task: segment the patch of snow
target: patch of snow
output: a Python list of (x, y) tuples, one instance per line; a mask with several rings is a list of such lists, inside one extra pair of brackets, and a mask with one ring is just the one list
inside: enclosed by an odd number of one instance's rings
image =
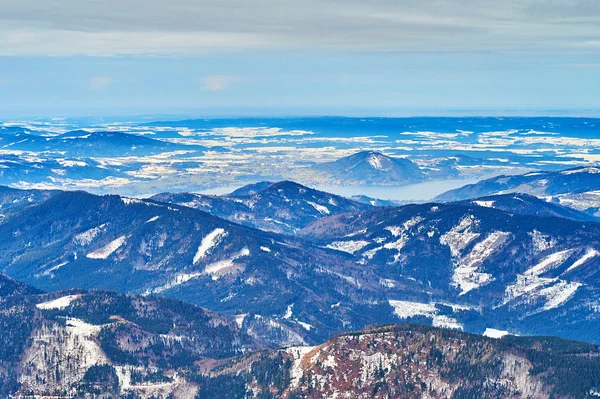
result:
[(146, 294), (155, 293), (159, 293), (165, 291), (182, 284), (190, 280), (200, 277), (204, 273), (200, 272), (193, 273), (181, 273), (177, 274), (167, 283), (163, 285), (150, 290), (146, 292)]
[(454, 329), (463, 329), (463, 326), (454, 318), (444, 315), (439, 315), (436, 307), (436, 303), (423, 303), (400, 300), (389, 300), (388, 302), (394, 309), (393, 313), (401, 319), (404, 319), (417, 316), (424, 316), (432, 319), (432, 326)]
[(361, 249), (366, 246), (370, 244), (368, 241), (359, 241), (336, 241), (329, 244), (324, 248), (332, 249), (353, 254)]
[(46, 310), (55, 309), (64, 309), (70, 305), (73, 301), (81, 297), (79, 293), (78, 295), (69, 295), (65, 296), (49, 301), (41, 303), (36, 304), (36, 308)]
[(382, 158), (379, 154), (373, 154), (375, 153), (368, 155), (367, 162), (374, 168), (380, 170), (384, 169), (382, 162), (386, 158)]
[(572, 170), (562, 171), (561, 174), (566, 175), (568, 175), (580, 173), (599, 174), (600, 173), (600, 169), (593, 167), (586, 167), (588, 168), (583, 168)]
[(506, 304), (514, 300), (519, 298), (521, 303), (528, 303), (542, 298), (546, 302), (539, 310), (544, 311), (556, 308), (563, 305), (570, 300), (582, 284), (577, 282), (570, 282), (554, 278), (543, 278), (536, 275), (521, 275), (519, 274), (515, 283), (506, 287), (505, 294), (505, 299), (502, 305)]
[(293, 312), (293, 308), (294, 304), (289, 304), (291, 305), (288, 305), (286, 312), (283, 317), (283, 319), (290, 319), (292, 316)]
[(484, 261), (495, 252), (503, 248), (511, 236), (510, 233), (497, 231), (491, 233), (482, 241), (476, 244), (470, 253), (456, 262), (452, 277), (453, 285), (461, 289), (460, 295), (464, 295), (470, 291), (481, 287), (488, 284), (494, 280), (491, 274), (478, 271)]
[(463, 330), (463, 325), (459, 323), (456, 319), (445, 315), (434, 315), (432, 323), (432, 326), (442, 328), (459, 330)]
[(235, 316), (235, 321), (238, 327), (238, 328), (242, 328), (243, 323), (245, 319), (248, 315), (247, 313), (243, 313), (245, 314), (240, 314)]
[(560, 204), (569, 207), (574, 208), (578, 210), (585, 211), (596, 211), (600, 202), (600, 190), (596, 190), (594, 191), (589, 191), (581, 193), (573, 194), (574, 193), (562, 194), (557, 196)]
[(217, 228), (210, 233), (202, 239), (201, 243), (193, 259), (193, 264), (196, 264), (205, 257), (208, 251), (220, 242), (228, 233), (222, 228)]
[(547, 256), (537, 264), (523, 273), (528, 276), (539, 276), (547, 272), (552, 269), (557, 267), (564, 263), (569, 257), (573, 251), (572, 249), (557, 252)]
[(536, 252), (540, 253), (553, 247), (556, 245), (556, 240), (547, 235), (543, 234), (537, 230), (533, 230), (533, 231), (527, 234), (532, 238), (532, 243)]
[(419, 216), (416, 216), (406, 221), (401, 225), (403, 226), (388, 226), (383, 229), (391, 232), (394, 237), (397, 237), (401, 235), (408, 230), (424, 220), (424, 218)]
[(87, 337), (91, 337), (96, 335), (103, 327), (99, 325), (93, 325), (84, 321), (80, 319), (74, 318), (67, 318), (66, 323), (67, 329), (73, 332), (77, 335)]
[(435, 303), (421, 303), (408, 301), (398, 300), (388, 300), (389, 304), (394, 308), (394, 314), (402, 319), (413, 317), (421, 315), (431, 317), (436, 313)]
[(396, 287), (396, 283), (394, 280), (388, 279), (380, 279), (379, 282), (381, 286), (388, 288), (394, 288)]
[(587, 250), (587, 251), (583, 256), (572, 264), (565, 272), (566, 273), (571, 271), (575, 269), (584, 264), (591, 259), (600, 255), (600, 252), (594, 249), (591, 248)]
[(531, 275), (527, 276), (519, 274), (516, 277), (516, 282), (507, 286), (505, 289), (505, 299), (503, 305), (517, 298), (534, 293), (546, 285), (554, 283), (557, 279), (547, 278), (543, 278)]
[(106, 227), (106, 223), (88, 230), (82, 233), (75, 235), (73, 239), (75, 243), (76, 243), (83, 246), (87, 245)]
[(383, 249), (383, 246), (379, 246), (379, 247), (374, 248), (367, 251), (362, 254), (363, 259), (364, 258), (371, 259), (375, 256), (377, 252)]
[(486, 337), (498, 339), (511, 334), (507, 331), (499, 330), (491, 328), (486, 328), (485, 333), (484, 331), (483, 336), (487, 336)]
[(556, 308), (561, 306), (571, 299), (575, 293), (582, 284), (575, 282), (568, 282), (561, 279), (557, 284), (540, 290), (539, 295), (546, 297), (546, 302), (542, 309), (543, 310), (548, 310)]
[(361, 234), (363, 234), (367, 232), (367, 230), (366, 228), (364, 229), (350, 233), (344, 236), (345, 237), (350, 237), (355, 236)]
[(236, 266), (234, 261), (242, 257), (250, 256), (250, 252), (248, 248), (244, 247), (240, 252), (229, 259), (224, 260), (216, 262), (206, 266), (202, 274), (208, 274), (212, 276), (213, 280), (217, 280), (221, 275), (229, 273), (229, 269), (234, 269)]
[[(144, 374), (149, 371), (158, 371), (158, 369), (151, 367), (144, 367), (125, 365), (127, 366), (116, 365), (114, 366), (119, 382), (119, 387), (122, 393), (134, 391), (134, 397), (147, 398), (158, 398), (175, 397), (185, 399), (191, 399), (196, 397), (198, 387), (186, 382), (176, 371), (172, 376), (172, 381), (164, 382), (142, 382), (136, 385), (132, 384), (132, 372), (136, 371)], [(170, 335), (168, 339), (173, 339)]]
[(408, 242), (409, 241), (409, 237), (404, 234), (399, 238), (399, 239), (393, 242), (387, 243), (382, 248), (395, 250), (398, 252), (394, 255), (394, 259), (393, 263), (397, 263), (400, 260), (401, 254), (400, 252)]
[(290, 371), (291, 387), (297, 387), (299, 384), (303, 374), (302, 364), (310, 360), (314, 356), (310, 356), (316, 347), (304, 346), (299, 347), (292, 347), (285, 349), (285, 352), (291, 355), (293, 359), (293, 363)]
[(462, 218), (458, 225), (457, 225), (440, 237), (440, 243), (448, 246), (453, 257), (458, 257), (463, 249), (467, 247), (471, 242), (481, 235), (472, 230), (479, 225), (479, 221), (474, 216), (470, 215)]
[(68, 261), (64, 261), (59, 264), (56, 265), (36, 276), (37, 278), (39, 275), (44, 276), (49, 276), (54, 277), (53, 272), (61, 268), (69, 263)]
[(104, 247), (86, 255), (87, 258), (94, 259), (106, 259), (119, 248), (124, 244), (126, 240), (126, 236), (121, 236), (108, 244)]
[(328, 355), (327, 357), (321, 364), (323, 368), (331, 368), (332, 370), (336, 370), (337, 364), (336, 360), (334, 355)]
[(139, 204), (144, 204), (145, 202), (141, 200), (134, 198), (125, 197), (121, 197), (121, 201), (126, 205)]
[(314, 328), (313, 326), (307, 323), (299, 321), (296, 322), (306, 330), (309, 331)]
[(496, 202), (492, 200), (488, 201), (478, 200), (474, 200), (473, 203), (481, 207), (493, 208), (494, 206), (494, 202)]
[(229, 295), (219, 301), (222, 303), (227, 302), (234, 298), (237, 295), (234, 293), (230, 293)]
[(326, 215), (330, 214), (330, 210), (326, 207), (322, 205), (309, 201), (305, 201), (314, 208), (320, 213), (324, 215)]
[(110, 364), (110, 362), (98, 344), (96, 338), (103, 326), (93, 325), (79, 319), (67, 318), (65, 326), (54, 323), (45, 323), (31, 334), (31, 344), (22, 361), (25, 366), (20, 376), (19, 381), (23, 387), (33, 387), (37, 390), (45, 392), (57, 392), (62, 391), (67, 392), (80, 381), (91, 366), (105, 364)]

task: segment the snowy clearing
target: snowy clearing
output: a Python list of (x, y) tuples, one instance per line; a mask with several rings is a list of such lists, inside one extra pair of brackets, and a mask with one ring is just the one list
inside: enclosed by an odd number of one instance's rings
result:
[(361, 241), (336, 241), (329, 244), (324, 248), (326, 248), (353, 254), (361, 249), (365, 246), (371, 244), (367, 241)]
[(126, 236), (121, 236), (108, 244), (104, 247), (86, 255), (87, 258), (94, 259), (106, 259), (114, 252), (124, 244), (126, 240)]
[(220, 242), (221, 239), (225, 237), (228, 233), (222, 228), (217, 228), (210, 233), (202, 239), (201, 243), (193, 259), (193, 263), (194, 265), (204, 258), (209, 251)]
[(79, 293), (78, 295), (69, 295), (65, 296), (49, 301), (37, 304), (35, 305), (39, 309), (47, 310), (54, 309), (63, 309), (67, 307), (75, 300), (81, 297)]
[(322, 205), (310, 201), (306, 201), (307, 203), (313, 207), (320, 213), (326, 215), (330, 214), (330, 210), (326, 207)]
[(483, 336), (487, 336), (486, 337), (498, 339), (511, 334), (507, 331), (499, 330), (491, 328), (486, 328), (485, 333), (484, 331)]

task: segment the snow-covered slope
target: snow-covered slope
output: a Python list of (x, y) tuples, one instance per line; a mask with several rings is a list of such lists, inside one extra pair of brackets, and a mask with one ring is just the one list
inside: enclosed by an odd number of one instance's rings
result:
[[(555, 333), (598, 342), (594, 329), (600, 324), (597, 307), (600, 303), (600, 224), (547, 216), (537, 216), (508, 213), (473, 200), (464, 203), (412, 205), (396, 208), (381, 208), (350, 215), (341, 215), (318, 220), (299, 234), (314, 243), (351, 256), (368, 270), (374, 270), (381, 280), (381, 288), (393, 303), (413, 302), (432, 309), (415, 314), (397, 311), (405, 319), (416, 318), (434, 323), (439, 315), (450, 317), (454, 324), (469, 331), (483, 332), (482, 326), (504, 330), (507, 325), (515, 326), (522, 334), (552, 333), (548, 326), (553, 325)], [(471, 311), (451, 307), (444, 312), (442, 302), (464, 305)], [(472, 325), (475, 308), (480, 320)]]
[(155, 398), (187, 399), (196, 395), (199, 387), (183, 377), (182, 369), (192, 367), (195, 362), (208, 358), (216, 359), (234, 356), (261, 347), (253, 339), (239, 330), (237, 326), (226, 318), (190, 304), (165, 299), (123, 295), (107, 292), (74, 290), (41, 295), (32, 289), (0, 295), (0, 343), (0, 396), (20, 398), (31, 397), (86, 397), (100, 392), (108, 397)]

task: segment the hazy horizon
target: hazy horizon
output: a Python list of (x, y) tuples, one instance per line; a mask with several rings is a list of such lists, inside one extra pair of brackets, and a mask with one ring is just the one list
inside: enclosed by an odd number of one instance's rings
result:
[(479, 1), (435, 1), (424, 4), (407, 1), (338, 2), (334, 0), (301, 2), (261, 0), (252, 4), (238, 0), (220, 2), (175, 0), (166, 4), (128, 0), (86, 4), (72, 0), (57, 4), (32, 0), (17, 2), (0, 0), (0, 91), (0, 117), (79, 116), (171, 114), (201, 117), (221, 115), (249, 116), (340, 115), (396, 116), (443, 115), (600, 115), (600, 7), (592, 0), (542, 2), (535, 0), (513, 0), (482, 5)]

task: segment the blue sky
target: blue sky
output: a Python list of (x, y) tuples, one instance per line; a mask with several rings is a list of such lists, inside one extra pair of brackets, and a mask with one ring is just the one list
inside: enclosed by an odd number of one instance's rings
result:
[(92, 2), (24, 0), (20, 2), (0, 1), (0, 118), (51, 116), (169, 114), (188, 116), (245, 115), (368, 115), (523, 114), (573, 114), (600, 115), (600, 6), (594, 0), (509, 0), (504, 2), (465, 0), (432, 1), (423, 6), (414, 2), (377, 0), (371, 2), (307, 0), (303, 2), (260, 0), (252, 3), (239, 0), (211, 1), (172, 0), (167, 6), (162, 2), (133, 0)]

